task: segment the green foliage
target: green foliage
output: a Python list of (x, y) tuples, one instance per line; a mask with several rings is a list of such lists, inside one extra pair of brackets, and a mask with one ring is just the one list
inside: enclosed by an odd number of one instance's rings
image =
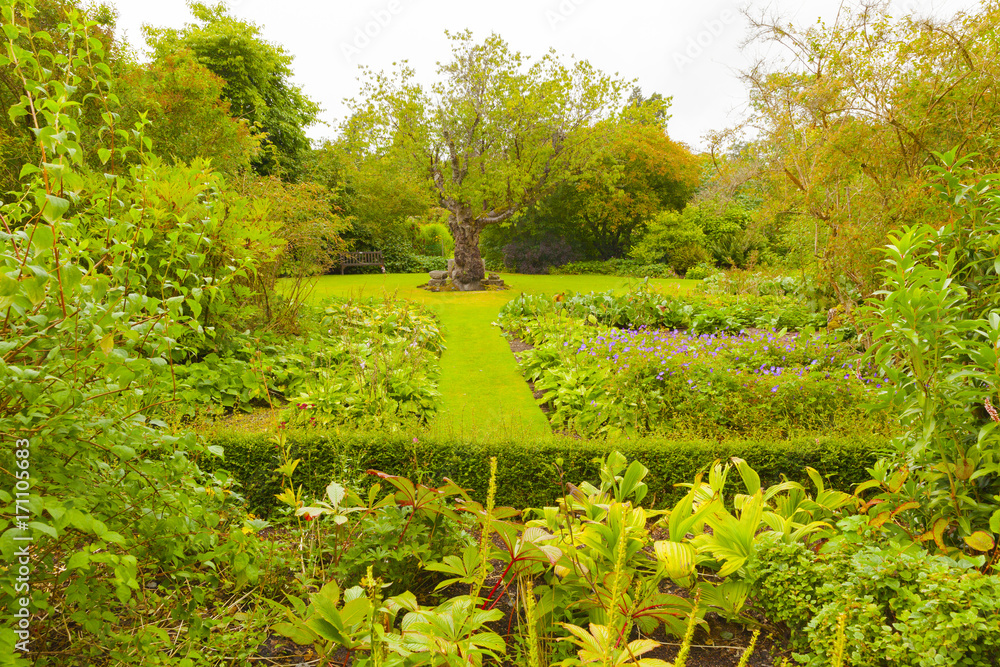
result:
[(214, 169), (230, 176), (247, 167), (259, 150), (259, 136), (251, 136), (252, 127), (245, 118), (230, 117), (230, 103), (223, 96), (226, 82), (199, 62), (192, 52), (184, 50), (163, 55), (152, 63), (127, 68), (115, 81), (115, 88), (122, 104), (120, 124), (127, 127), (138, 121), (140, 114), (145, 114), (149, 123), (145, 132), (153, 141), (153, 151), (161, 157), (189, 163), (196, 158), (210, 159)]
[[(659, 664), (629, 661), (659, 646), (648, 638), (626, 643), (634, 628), (649, 636), (662, 625), (668, 636), (683, 636), (681, 653), (685, 654), (709, 610), (746, 622), (742, 609), (752, 589), (744, 577), (773, 543), (800, 544), (830, 536), (835, 530), (829, 522), (853, 497), (826, 488), (816, 470), (806, 470), (816, 488), (814, 496), (793, 481), (765, 487), (758, 472), (738, 457), (729, 464), (713, 463), (706, 483), (699, 472), (686, 495), (667, 513), (642, 508), (656, 478), (647, 467), (615, 450), (591, 460), (593, 476), (575, 485), (566, 481), (565, 459), (558, 457), (549, 472), (557, 489), (556, 503), (525, 511), (523, 520), (516, 520), (520, 512), (496, 504), (499, 465), (491, 458), (485, 506), (452, 481), (436, 489), (373, 470), (368, 472), (390, 483), (397, 491), (376, 502), (380, 489), (374, 486), (366, 501), (335, 482), (327, 487), (329, 502), (298, 510), (335, 541), (345, 541), (343, 529), (355, 514), (379, 517), (398, 505), (445, 518), (461, 512), (477, 522), (480, 544), (455, 545), (440, 561), (416, 564), (401, 582), (383, 582), (370, 564), (360, 586), (346, 590), (341, 603), (340, 585), (332, 583), (310, 597), (308, 606), (296, 596), (288, 596), (287, 621), (276, 625), (274, 630), (327, 656), (338, 646), (356, 653), (362, 664), (426, 664), (428, 649), (443, 653), (432, 664), (454, 664), (449, 657), (455, 650), (464, 652), (463, 664), (479, 664), (480, 648), (488, 646), (494, 656), (507, 648), (499, 636), (483, 635), (477, 622), (498, 619), (498, 605), (516, 585), (516, 613), (524, 611), (524, 622), (516, 640), (521, 658), (532, 664)], [(383, 602), (380, 588), (405, 586), (430, 572), (442, 576), (436, 590), (450, 592), (451, 598), (433, 608), (420, 606), (410, 591)], [(726, 480), (734, 466), (747, 492), (725, 499)], [(660, 591), (671, 580), (691, 590), (689, 598)], [(657, 515), (665, 515), (657, 527), (668, 529), (667, 539), (654, 540), (650, 525)], [(715, 574), (698, 583), (694, 579), (696, 564)], [(500, 572), (495, 581), (485, 579), (488, 572)], [(774, 532), (759, 532), (763, 520)], [(399, 622), (394, 619), (401, 611), (410, 612)], [(434, 533), (413, 539), (430, 541)]]
[[(686, 148), (670, 139), (661, 123), (652, 122), (651, 108), (625, 106), (620, 116), (581, 131), (597, 135), (593, 141), (594, 151), (587, 170), (560, 187), (540, 203), (541, 214), (552, 218), (563, 236), (576, 239), (584, 256), (607, 260), (626, 255), (646, 225), (667, 211), (681, 210), (693, 192), (698, 176), (698, 162)], [(638, 257), (646, 263), (659, 263), (663, 257)]]
[(780, 437), (803, 432), (846, 432), (861, 428), (885, 431), (885, 420), (876, 416), (869, 421), (861, 405), (872, 386), (883, 382), (862, 366), (853, 350), (820, 337), (776, 332), (686, 335), (676, 331), (624, 331), (580, 320), (551, 317), (525, 324), (518, 337), (534, 346), (522, 354), (521, 367), (536, 391), (543, 392), (539, 400), (550, 408), (548, 416), (554, 427), (589, 437), (659, 433), (663, 434), (692, 433), (704, 438), (717, 434)]
[(646, 263), (665, 263), (678, 272), (683, 274), (696, 265), (709, 259), (705, 246), (706, 234), (689, 213), (694, 208), (689, 206), (681, 213), (670, 211), (661, 212), (647, 223), (645, 233), (631, 249), (630, 256)]
[(315, 122), (320, 108), (305, 96), (299, 87), (292, 84), (291, 56), (281, 47), (262, 40), (258, 26), (235, 18), (223, 2), (212, 6), (192, 1), (189, 5), (196, 21), (180, 29), (144, 27), (143, 32), (158, 61), (163, 61), (185, 50), (190, 51), (198, 62), (225, 81), (224, 98), (229, 101), (231, 114), (245, 120), (259, 133), (263, 151), (253, 158), (254, 169), (261, 175), (277, 175), (294, 178), (299, 175), (303, 158), (310, 145), (304, 129)]
[[(96, 152), (105, 164), (129, 153), (140, 155), (128, 178), (94, 176), (86, 173), (81, 109), (67, 94), (88, 78), (97, 103), (112, 105), (100, 40), (91, 37), (95, 24), (70, 7), (57, 28), (67, 51), (56, 55), (43, 48), (51, 36), (31, 32), (27, 22), (35, 12), (30, 1), (2, 5), (5, 47), (0, 66), (14, 68), (26, 83), (26, 95), (10, 111), (11, 117), (32, 125), (43, 160), (21, 168), (23, 186), (2, 205), (0, 240), (0, 440), (25, 443), (27, 467), (15, 466), (11, 449), (4, 449), (3, 467), (9, 479), (16, 469), (23, 497), (1, 490), (0, 549), (6, 562), (16, 562), (17, 538), (32, 537), (25, 565), (31, 572), (29, 588), (16, 589), (15, 569), (7, 569), (0, 580), (0, 605), (13, 610), (20, 598), (29, 598), (32, 617), (30, 650), (36, 664), (97, 663), (154, 664), (168, 651), (179, 660), (205, 661), (204, 645), (214, 628), (232, 621), (230, 614), (204, 615), (209, 595), (220, 598), (258, 579), (257, 543), (239, 529), (230, 477), (203, 473), (198, 464), (217, 457), (219, 450), (206, 446), (192, 433), (171, 433), (157, 408), (174, 397), (157, 389), (177, 385), (171, 367), (190, 350), (211, 346), (211, 326), (222, 321), (254, 263), (253, 252), (236, 250), (249, 239), (238, 207), (223, 207), (217, 178), (198, 167), (166, 167), (157, 159), (141, 155), (149, 148), (141, 125), (134, 130), (139, 143), (129, 144), (130, 133), (116, 127), (110, 105), (102, 115), (105, 127), (89, 128), (109, 142)], [(12, 630), (0, 633), (4, 655), (11, 655)], [(224, 226), (222, 210), (233, 217)], [(28, 528), (13, 523), (18, 515)]]
[[(661, 507), (680, 496), (674, 485), (690, 480), (713, 460), (739, 456), (753, 466), (765, 483), (776, 484), (786, 475), (808, 485), (810, 479), (799, 471), (812, 466), (842, 489), (868, 479), (868, 469), (886, 449), (886, 438), (863, 435), (804, 437), (781, 441), (745, 439), (716, 440), (639, 438), (614, 442), (577, 440), (570, 438), (477, 441), (446, 436), (392, 432), (370, 432), (353, 430), (308, 429), (288, 431), (287, 436), (295, 458), (302, 459), (293, 481), (313, 495), (322, 495), (331, 479), (346, 484), (370, 467), (436, 484), (446, 477), (466, 489), (480, 502), (485, 502), (489, 480), (489, 457), (496, 456), (499, 462), (497, 504), (518, 507), (539, 507), (554, 504), (559, 493), (549, 462), (561, 457), (565, 474), (574, 479), (598, 479), (599, 467), (593, 462), (616, 449), (651, 470), (646, 478), (648, 507)], [(226, 469), (241, 483), (250, 511), (269, 515), (275, 505), (274, 496), (282, 491), (281, 477), (276, 472), (280, 461), (271, 436), (266, 433), (243, 433), (223, 428), (209, 435), (210, 444), (225, 449), (225, 462), (213, 462), (213, 467)]]
[(759, 592), (756, 602), (772, 621), (787, 623), (796, 631), (797, 661), (811, 667), (831, 664), (839, 619), (845, 619), (844, 648), (846, 664), (862, 666), (895, 665), (926, 667), (933, 665), (988, 665), (1000, 656), (1000, 631), (993, 612), (1000, 601), (1000, 580), (920, 550), (904, 551), (898, 544), (861, 544), (813, 553), (799, 545), (774, 545), (758, 553), (759, 563), (753, 584)]
[(498, 321), (506, 333), (519, 337), (535, 321), (551, 317), (573, 319), (620, 328), (646, 328), (685, 330), (692, 333), (737, 332), (749, 328), (801, 330), (826, 326), (826, 314), (816, 313), (800, 300), (785, 297), (717, 296), (676, 296), (661, 294), (644, 284), (627, 293), (612, 292), (577, 294), (570, 291), (552, 296), (523, 294), (507, 303), (501, 310)]
[[(75, 186), (79, 203), (73, 208), (80, 213), (81, 235), (122, 241), (122, 263), (130, 265), (126, 274), (132, 290), (147, 297), (178, 306), (190, 318), (169, 357), (179, 362), (222, 343), (229, 334), (262, 324), (267, 320), (258, 307), (255, 289), (260, 286), (259, 264), (276, 260), (285, 244), (274, 234), (280, 223), (266, 218), (266, 208), (233, 192), (221, 175), (214, 173), (204, 161), (168, 166), (155, 156), (145, 156), (140, 164), (128, 168), (128, 176), (110, 185), (114, 197), (107, 197), (109, 185), (104, 175), (88, 174)], [(89, 267), (101, 265), (103, 249), (86, 241), (80, 250)]]
[(448, 258), (454, 252), (454, 240), (445, 224), (438, 222), (422, 225), (419, 229), (416, 242), (418, 255)]
[(718, 271), (714, 266), (706, 263), (699, 263), (689, 269), (685, 275), (685, 279), (702, 280), (718, 272)]
[[(384, 600), (379, 590), (382, 579), (373, 579), (370, 574), (361, 585), (344, 590), (342, 605), (340, 587), (333, 581), (311, 596), (308, 606), (298, 597), (288, 596), (293, 607), (284, 609), (288, 621), (275, 625), (274, 630), (300, 644), (311, 644), (324, 661), (329, 661), (338, 649), (346, 649), (357, 667), (447, 666), (452, 667), (481, 666), (485, 656), (498, 660), (505, 648), (502, 638), (488, 629), (486, 623), (503, 617), (499, 610), (485, 612), (476, 608), (471, 598), (453, 598), (436, 607), (422, 607), (410, 591)], [(393, 631), (397, 615), (406, 612), (399, 622), (399, 632)]]
[(574, 262), (550, 268), (549, 273), (555, 275), (608, 275), (646, 278), (677, 278), (676, 274), (672, 267), (666, 264), (648, 264), (638, 260), (620, 259), (612, 259), (603, 261), (586, 261)]
[(268, 297), (274, 292), (278, 276), (292, 277), (298, 281), (328, 272), (334, 265), (336, 254), (347, 247), (342, 237), (349, 227), (349, 222), (342, 216), (333, 214), (328, 200), (329, 194), (324, 186), (313, 182), (289, 183), (274, 177), (254, 178), (246, 174), (235, 183), (243, 197), (253, 200), (257, 209), (263, 211), (265, 223), (272, 235), (281, 245), (281, 252), (271, 262), (262, 262), (258, 272), (262, 288)]
[(443, 349), (443, 338), (432, 315), (412, 302), (386, 297), (381, 299), (333, 301), (323, 309), (315, 325), (315, 332), (303, 341), (299, 349), (288, 351), (277, 359), (287, 369), (275, 388), (295, 403), (284, 412), (285, 421), (293, 425), (361, 424), (374, 427), (427, 421), (437, 410), (437, 391), (438, 359)]
[[(891, 465), (913, 473), (905, 483), (889, 482), (889, 463), (872, 485), (883, 493), (878, 497), (892, 506), (913, 503), (899, 519), (910, 539), (933, 540), (942, 552), (955, 556), (969, 547), (986, 552), (1000, 534), (1000, 496), (997, 422), (987, 410), (998, 398), (996, 387), (1000, 385), (1000, 359), (996, 353), (1000, 338), (1000, 315), (994, 297), (998, 286), (997, 227), (1000, 210), (995, 177), (988, 177), (974, 185), (963, 185), (957, 172), (963, 164), (953, 153), (942, 157), (947, 170), (939, 170), (947, 185), (941, 193), (956, 204), (955, 222), (937, 229), (927, 226), (908, 227), (890, 238), (883, 275), (887, 284), (868, 310), (873, 319), (871, 357), (891, 381), (882, 401), (900, 413), (906, 433), (896, 441), (898, 455)], [(991, 533), (986, 550), (974, 535), (981, 531)]]
[(771, 623), (785, 625), (791, 632), (790, 645), (797, 650), (808, 649), (811, 637), (806, 633), (806, 628), (825, 606), (834, 600), (837, 590), (825, 584), (843, 581), (849, 569), (849, 554), (842, 550), (816, 553), (801, 542), (770, 541), (760, 545), (748, 563), (746, 580), (755, 590), (749, 603), (755, 608), (759, 609)]

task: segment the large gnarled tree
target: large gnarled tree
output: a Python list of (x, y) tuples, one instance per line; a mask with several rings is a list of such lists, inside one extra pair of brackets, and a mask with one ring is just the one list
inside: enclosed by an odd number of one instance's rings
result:
[(397, 152), (432, 186), (441, 206), (449, 212), (449, 226), (455, 241), (455, 265), (450, 276), (458, 290), (478, 290), (485, 273), (479, 249), (479, 235), (486, 225), (501, 223), (550, 192), (563, 180), (586, 169), (595, 135), (590, 129), (615, 110), (626, 83), (598, 72), (585, 61), (565, 64), (552, 52), (535, 62), (512, 49), (495, 34), (479, 45), (468, 32), (448, 36), (453, 40), (453, 61), (438, 66), (439, 81), (427, 90), (414, 82), (413, 71), (404, 65), (395, 75), (371, 74), (366, 78), (361, 98), (353, 103), (353, 113), (345, 133), (359, 141), (358, 150)]

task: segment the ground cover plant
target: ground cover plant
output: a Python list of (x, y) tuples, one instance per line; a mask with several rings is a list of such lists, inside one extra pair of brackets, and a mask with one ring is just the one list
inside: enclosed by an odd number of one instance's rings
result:
[(884, 431), (885, 420), (869, 419), (863, 406), (886, 381), (862, 363), (856, 351), (813, 333), (800, 334), (762, 330), (732, 334), (689, 334), (675, 330), (617, 329), (574, 319), (537, 320), (524, 331), (524, 340), (534, 347), (521, 355), (525, 376), (541, 394), (540, 401), (551, 408), (549, 415), (554, 427), (587, 436), (654, 433), (688, 433), (706, 437), (776, 434), (780, 437), (807, 432), (839, 433), (861, 429)]
[(548, 296), (543, 294), (523, 295), (505, 305), (499, 318), (505, 330), (517, 335), (523, 326), (519, 322), (529, 322), (548, 314), (553, 314), (582, 319), (592, 318), (594, 322), (621, 328), (637, 328), (641, 326), (663, 329), (683, 329), (694, 333), (731, 332), (754, 328), (799, 330), (809, 327), (818, 328), (826, 325), (826, 317), (799, 300), (787, 297), (769, 296), (680, 295), (660, 292), (646, 280), (638, 284), (626, 294), (604, 293), (580, 293), (567, 290)]
[[(664, 296), (642, 285), (626, 294), (523, 296), (506, 305), (497, 321), (507, 334), (533, 347), (522, 353), (522, 369), (547, 407), (553, 427), (584, 436), (613, 436), (649, 433), (687, 433), (707, 437), (769, 433), (784, 437), (790, 434), (831, 429), (833, 433), (856, 428), (885, 431), (884, 419), (868, 419), (863, 405), (869, 390), (880, 390), (885, 383), (852, 347), (825, 333), (814, 332), (810, 325), (826, 318), (781, 298), (701, 298)], [(797, 324), (805, 332), (774, 330), (775, 323)]]
[(296, 349), (285, 349), (275, 356), (274, 385), (292, 404), (284, 413), (283, 423), (289, 425), (305, 424), (312, 425), (348, 424), (371, 426), (427, 422), (438, 409), (437, 377), (440, 371), (438, 361), (444, 347), (442, 334), (433, 315), (415, 303), (390, 297), (363, 299), (332, 300), (314, 315), (310, 333)]

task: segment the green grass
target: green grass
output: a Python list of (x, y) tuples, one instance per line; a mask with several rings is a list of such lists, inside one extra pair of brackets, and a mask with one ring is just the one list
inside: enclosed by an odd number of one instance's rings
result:
[[(566, 276), (502, 275), (512, 289), (504, 291), (457, 292), (429, 292), (416, 287), (427, 280), (424, 274), (364, 274), (347, 276), (325, 276), (317, 279), (311, 298), (317, 303), (328, 297), (366, 297), (392, 294), (428, 305), (437, 315), (444, 331), (447, 348), (441, 360), (442, 370), (439, 388), (442, 394), (442, 409), (430, 429), (438, 433), (470, 439), (506, 437), (544, 437), (552, 434), (547, 420), (537, 405), (500, 330), (492, 324), (502, 306), (520, 293), (535, 294), (554, 294), (565, 291), (588, 292), (626, 289), (638, 279), (607, 276)], [(651, 283), (665, 290), (683, 292), (689, 291), (698, 281), (652, 279)]]

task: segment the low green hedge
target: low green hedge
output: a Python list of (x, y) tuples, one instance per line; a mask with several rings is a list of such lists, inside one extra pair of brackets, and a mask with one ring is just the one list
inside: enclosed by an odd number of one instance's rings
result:
[[(294, 458), (302, 459), (292, 480), (309, 494), (319, 495), (331, 480), (356, 484), (370, 468), (436, 485), (446, 476), (483, 501), (488, 487), (490, 456), (498, 457), (498, 504), (519, 508), (550, 506), (561, 495), (553, 463), (561, 457), (567, 482), (598, 481), (599, 458), (616, 449), (630, 460), (639, 460), (650, 469), (647, 507), (665, 507), (681, 495), (675, 484), (689, 482), (715, 460), (738, 456), (748, 461), (767, 485), (779, 482), (783, 475), (811, 486), (804, 468), (815, 467), (835, 489), (849, 490), (854, 485), (869, 478), (866, 472), (886, 449), (887, 441), (867, 435), (854, 438), (807, 438), (778, 442), (735, 440), (719, 442), (642, 439), (614, 443), (557, 438), (536, 442), (511, 441), (469, 442), (453, 438), (430, 439), (413, 435), (327, 431), (287, 432)], [(213, 467), (226, 469), (241, 482), (250, 511), (266, 516), (275, 505), (275, 495), (281, 491), (282, 480), (276, 472), (280, 454), (272, 435), (231, 433), (211, 435), (209, 444), (224, 447), (225, 457)]]

